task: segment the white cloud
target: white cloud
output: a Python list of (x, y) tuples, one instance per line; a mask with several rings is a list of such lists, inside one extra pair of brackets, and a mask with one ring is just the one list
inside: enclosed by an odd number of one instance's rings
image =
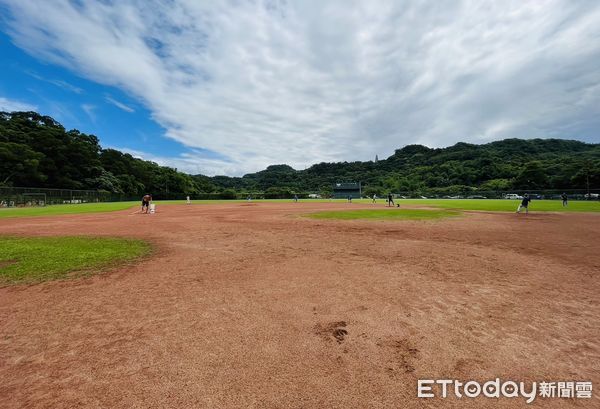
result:
[(200, 152), (193, 150), (174, 157), (162, 156), (126, 147), (109, 147), (118, 150), (122, 152), (131, 154), (135, 158), (151, 161), (163, 166), (168, 166), (190, 174), (206, 174), (205, 169), (211, 169), (210, 175), (240, 174), (245, 170), (234, 163), (220, 159), (211, 158)]
[(36, 111), (37, 107), (31, 104), (13, 100), (4, 97), (0, 97), (0, 111), (10, 112), (19, 111)]
[[(427, 1), (385, 2), (353, 1), (223, 1), (217, 2), (132, 0), (116, 2), (71, 2), (64, 0), (0, 0), (10, 9), (9, 33), (16, 44), (39, 58), (70, 67), (88, 78), (123, 89), (150, 109), (155, 120), (167, 129), (167, 135), (193, 148), (187, 157), (176, 158), (186, 164), (196, 164), (206, 173), (255, 171), (275, 163), (287, 163), (297, 168), (319, 161), (354, 160), (385, 156), (409, 142), (441, 147), (459, 141), (481, 142), (508, 137), (566, 137), (598, 142), (600, 125), (600, 3), (568, 0), (431, 2)], [(214, 151), (228, 159), (215, 161), (194, 155), (193, 147)]]
[(46, 78), (32, 71), (25, 72), (32, 77), (41, 81), (49, 83), (66, 90), (79, 94), (83, 93), (83, 89), (75, 86), (63, 80), (51, 79)]
[(86, 113), (92, 122), (95, 123), (96, 121), (96, 116), (95, 111), (96, 107), (94, 105), (90, 104), (82, 104), (81, 106), (82, 110)]
[(105, 95), (105, 100), (110, 103), (124, 111), (131, 113), (135, 112), (135, 110), (131, 107), (107, 95), (106, 97)]

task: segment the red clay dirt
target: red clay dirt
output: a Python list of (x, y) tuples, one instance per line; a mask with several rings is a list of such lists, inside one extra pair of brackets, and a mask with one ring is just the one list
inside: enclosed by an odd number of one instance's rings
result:
[[(149, 239), (156, 249), (147, 259), (91, 277), (33, 285), (0, 288), (0, 408), (440, 408), (600, 407), (600, 215), (536, 213), (525, 215), (470, 212), (459, 218), (436, 221), (331, 221), (298, 217), (301, 212), (372, 206), (307, 202), (160, 206), (156, 215), (131, 214), (133, 210), (111, 213), (0, 220), (1, 234), (34, 236), (69, 235), (119, 236)], [(488, 380), (498, 378), (517, 381), (593, 381), (593, 399), (536, 399), (531, 406), (522, 399), (417, 398), (417, 379)]]

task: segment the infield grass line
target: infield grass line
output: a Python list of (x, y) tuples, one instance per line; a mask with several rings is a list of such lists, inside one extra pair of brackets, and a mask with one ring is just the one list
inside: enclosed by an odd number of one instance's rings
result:
[(353, 210), (325, 211), (306, 214), (305, 216), (316, 219), (361, 220), (359, 219), (378, 220), (432, 220), (451, 217), (456, 217), (462, 215), (458, 211), (442, 209), (438, 210), (413, 209), (393, 208), (391, 207), (386, 209), (363, 209)]

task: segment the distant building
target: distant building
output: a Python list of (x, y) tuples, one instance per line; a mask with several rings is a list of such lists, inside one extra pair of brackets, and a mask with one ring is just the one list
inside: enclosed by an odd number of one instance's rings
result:
[(361, 198), (361, 182), (341, 182), (333, 184), (333, 198), (340, 198), (344, 199), (350, 196), (353, 198)]
[(375, 158), (375, 163), (379, 162), (378, 161), (378, 155), (376, 155)]

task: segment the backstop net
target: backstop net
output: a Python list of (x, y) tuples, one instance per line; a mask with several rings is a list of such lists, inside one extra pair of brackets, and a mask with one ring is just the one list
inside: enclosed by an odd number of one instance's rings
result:
[(352, 198), (361, 198), (362, 194), (361, 183), (359, 182), (338, 182), (333, 184), (332, 189), (333, 194), (333, 198), (341, 199)]

